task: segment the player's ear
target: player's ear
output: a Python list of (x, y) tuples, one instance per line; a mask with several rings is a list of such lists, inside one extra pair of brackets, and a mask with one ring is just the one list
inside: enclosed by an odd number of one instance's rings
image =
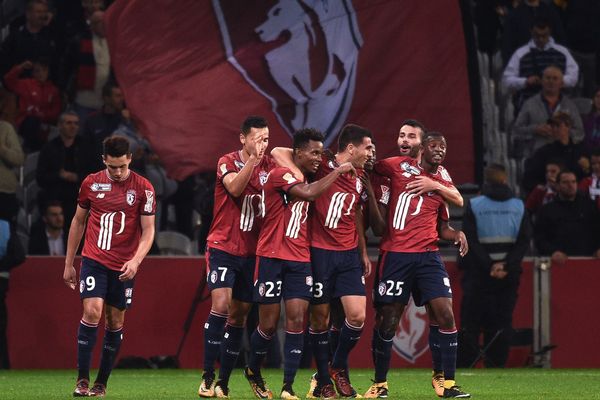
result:
[(239, 136), (240, 140), (240, 142), (244, 145), (246, 141), (246, 137), (242, 131)]

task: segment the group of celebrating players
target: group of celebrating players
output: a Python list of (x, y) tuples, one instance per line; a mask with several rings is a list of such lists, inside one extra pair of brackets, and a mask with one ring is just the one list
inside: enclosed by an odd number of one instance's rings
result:
[[(442, 164), (446, 153), (446, 139), (438, 132), (429, 132), (416, 120), (404, 120), (397, 137), (400, 155), (375, 162), (375, 144), (370, 130), (353, 124), (344, 126), (338, 136), (338, 153), (324, 150), (322, 133), (309, 127), (294, 133), (292, 148), (276, 148), (267, 153), (270, 135), (266, 119), (251, 115), (242, 123), (240, 137), (241, 149), (224, 155), (218, 160), (214, 215), (207, 242), (207, 283), (211, 293), (212, 306), (204, 327), (204, 370), (198, 393), (200, 397), (229, 398), (229, 380), (240, 352), (246, 319), (253, 303), (259, 306), (259, 323), (250, 338), (250, 354), (244, 374), (257, 398), (274, 398), (261, 373), (261, 367), (280, 318), (282, 299), (285, 310), (285, 331), (282, 399), (299, 399), (292, 386), (301, 360), (306, 326), (305, 315), (309, 314), (309, 334), (317, 367), (306, 397), (329, 399), (339, 397), (387, 398), (388, 394), (387, 375), (390, 365), (393, 338), (402, 313), (412, 294), (416, 305), (426, 305), (430, 321), (429, 343), (433, 362), (432, 386), (439, 398), (469, 398), (455, 383), (457, 333), (452, 308), (450, 282), (437, 247), (438, 238), (455, 242), (462, 256), (469, 250), (464, 234), (449, 227), (448, 202), (462, 207), (463, 199)], [(134, 277), (153, 240), (155, 203), (153, 185), (130, 169), (131, 155), (126, 138), (112, 137), (105, 140), (102, 156), (107, 169), (88, 176), (81, 185), (76, 214), (70, 229), (63, 278), (70, 289), (79, 286), (84, 311), (78, 331), (78, 377), (73, 396), (104, 396), (108, 379), (123, 337), (124, 311), (131, 305)], [(371, 272), (364, 231), (369, 227), (382, 238), (373, 289), (373, 303), (376, 309), (371, 351), (375, 370), (373, 384), (362, 397), (351, 385), (347, 358), (361, 336), (366, 316), (366, 278)], [(92, 386), (89, 377), (90, 361), (104, 304), (106, 324), (100, 369)], [(72, 262), (84, 231), (86, 236), (79, 282)], [(218, 357), (220, 366), (217, 376), (214, 368)]]

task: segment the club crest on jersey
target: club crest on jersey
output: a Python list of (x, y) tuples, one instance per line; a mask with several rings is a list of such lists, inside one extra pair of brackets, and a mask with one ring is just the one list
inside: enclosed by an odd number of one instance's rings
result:
[(260, 171), (259, 174), (259, 181), (262, 187), (266, 182), (268, 177), (268, 173), (265, 171)]
[(313, 280), (312, 276), (307, 276), (305, 280), (307, 286), (313, 286)]
[(80, 280), (79, 290), (81, 294), (82, 293), (83, 293), (85, 286), (84, 280)]
[(91, 190), (95, 192), (101, 191), (102, 192), (111, 191), (112, 187), (112, 184), (110, 183), (100, 183), (94, 182), (90, 187)]
[(136, 198), (136, 194), (135, 190), (131, 189), (129, 189), (126, 194), (126, 201), (129, 206), (132, 206), (135, 202)]
[(237, 168), (242, 169), (245, 165), (244, 163), (238, 160), (235, 160), (234, 163)]
[(378, 292), (380, 296), (383, 296), (385, 294), (387, 287), (385, 282), (380, 282), (380, 284), (378, 286)]
[(408, 177), (411, 175), (420, 175), (420, 170), (417, 168), (411, 165), (407, 162), (402, 162), (401, 165), (400, 164), (402, 170), (405, 171), (404, 175)]
[(262, 284), (259, 284), (258, 292), (261, 297), (264, 297), (266, 288), (264, 283), (260, 283)]
[(360, 179), (358, 178), (356, 178), (356, 187), (357, 193), (362, 193), (362, 183)]
[(217, 271), (212, 271), (210, 275), (210, 280), (212, 284), (216, 283), (218, 276), (218, 275)]

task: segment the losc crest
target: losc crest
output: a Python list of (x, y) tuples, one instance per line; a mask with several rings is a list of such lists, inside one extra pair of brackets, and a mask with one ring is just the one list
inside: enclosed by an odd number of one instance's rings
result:
[(237, 69), (251, 86), (270, 101), (278, 120), (290, 135), (297, 129), (311, 126), (320, 130), (326, 135), (325, 146), (329, 145), (346, 120), (354, 96), (358, 54), (363, 42), (351, 0), (293, 0), (263, 1), (213, 0), (213, 7), (219, 26), (228, 61)]
[(428, 317), (425, 307), (417, 307), (411, 297), (408, 304), (405, 308), (393, 341), (393, 348), (397, 354), (410, 363), (415, 363), (418, 358), (429, 348), (428, 337), (429, 332), (428, 327)]

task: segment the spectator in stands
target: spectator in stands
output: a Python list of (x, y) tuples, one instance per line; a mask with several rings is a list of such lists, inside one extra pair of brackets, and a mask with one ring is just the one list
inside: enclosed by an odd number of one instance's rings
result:
[[(17, 215), (18, 205), (16, 191), (19, 183), (15, 172), (15, 168), (22, 166), (25, 158), (17, 135), (12, 125), (6, 121), (0, 120), (0, 208), (9, 213), (9, 219)], [(3, 96), (0, 100), (0, 114), (2, 114), (6, 98)]]
[(564, 167), (563, 161), (557, 160), (550, 160), (546, 163), (545, 170), (545, 184), (539, 184), (533, 188), (527, 197), (525, 206), (529, 213), (534, 217), (542, 205), (546, 204), (554, 199), (556, 194), (556, 178), (558, 174)]
[(71, 0), (67, 1), (63, 0), (55, 4), (57, 11), (56, 24), (59, 31), (59, 47), (63, 49), (70, 39), (81, 35), (89, 30), (91, 17), (94, 12), (105, 10), (105, 5), (103, 0)]
[[(93, 148), (96, 154), (102, 154), (102, 143), (105, 138), (113, 134), (121, 124), (125, 122), (122, 113), (124, 106), (124, 98), (121, 90), (113, 81), (108, 81), (102, 89), (102, 99), (103, 103), (100, 110), (91, 114), (86, 120), (83, 126), (83, 136), (90, 144)], [(100, 159), (98, 159), (95, 168), (102, 170), (103, 166)]]
[(592, 174), (588, 177), (585, 178), (580, 181), (578, 186), (580, 191), (584, 194), (589, 196), (591, 200), (595, 202), (600, 211), (600, 148), (597, 147), (591, 150), (590, 161)]
[(597, 58), (600, 51), (600, 8), (600, 1), (596, 0), (570, 0), (566, 2), (565, 12), (564, 10), (567, 44), (571, 53), (579, 65), (583, 82), (581, 94), (586, 97), (591, 97), (594, 95), (593, 91), (600, 82), (597, 75), (598, 62)]
[(532, 233), (530, 221), (522, 200), (516, 198), (507, 184), (508, 180), (505, 168), (498, 164), (493, 164), (485, 169), (485, 181), (481, 195), (473, 198), (468, 202), (463, 219), (463, 229), (469, 244), (469, 253), (458, 262), (464, 273), (462, 281), (463, 295), (461, 310), (461, 341), (459, 345), (458, 366), (468, 367), (480, 356), (479, 337), (483, 331), (483, 346), (488, 348), (485, 353), (484, 363), (486, 367), (504, 367), (507, 361), (512, 330), (512, 317), (517, 298), (517, 294), (522, 270), (521, 263), (528, 248)]
[(590, 111), (587, 115), (583, 117), (584, 135), (585, 133), (584, 142), (585, 146), (588, 148), (600, 147), (600, 87), (598, 87), (595, 92), (594, 96), (592, 99), (592, 106)]
[[(47, 60), (41, 59), (34, 62), (28, 60), (15, 66), (5, 75), (4, 79), (7, 86), (12, 92), (19, 96), (19, 112), (16, 122), (19, 129), (19, 133), (24, 139), (24, 146), (27, 152), (39, 151), (46, 141), (50, 125), (55, 125), (61, 110), (61, 97), (58, 89), (49, 79), (49, 68)], [(32, 70), (32, 78), (22, 77), (23, 72)]]
[(542, 206), (538, 214), (534, 228), (534, 238), (539, 255), (550, 256), (554, 263), (564, 264), (570, 256), (600, 257), (600, 215), (593, 201), (583, 194), (578, 193), (576, 173), (564, 169), (557, 177), (557, 196), (554, 201)]
[(574, 143), (570, 135), (571, 128), (574, 122), (568, 113), (557, 112), (548, 120), (554, 141), (541, 147), (535, 152), (531, 158), (526, 161), (523, 181), (523, 185), (527, 192), (537, 185), (545, 182), (545, 167), (550, 160), (559, 160), (564, 164), (566, 168), (576, 173), (579, 180), (589, 173), (589, 157), (588, 152), (584, 147), (582, 143)]
[(517, 117), (513, 127), (513, 139), (517, 147), (521, 147), (524, 157), (528, 157), (536, 150), (553, 140), (552, 130), (547, 121), (554, 113), (559, 111), (569, 114), (573, 121), (571, 128), (571, 138), (576, 143), (581, 142), (584, 136), (583, 127), (579, 112), (573, 101), (561, 93), (562, 83), (562, 72), (557, 66), (546, 67), (542, 75), (542, 92), (528, 99), (524, 104)]
[(28, 0), (26, 8), (26, 20), (25, 24), (16, 30), (10, 32), (2, 44), (0, 51), (0, 72), (2, 76), (12, 67), (27, 60), (38, 60), (44, 58), (50, 61), (52, 75), (56, 72), (57, 59), (58, 57), (54, 35), (51, 30), (47, 25), (49, 20), (48, 7), (47, 1), (43, 0)]
[(66, 249), (66, 242), (67, 236), (64, 227), (64, 218), (63, 209), (60, 201), (56, 200), (47, 202), (41, 218), (32, 225), (30, 233), (28, 254), (33, 255), (41, 255), (64, 256)]
[(79, 127), (79, 118), (77, 114), (71, 111), (66, 111), (59, 118), (59, 136), (47, 143), (40, 152), (36, 176), (38, 184), (43, 191), (40, 200), (41, 205), (50, 200), (58, 200), (62, 203), (67, 230), (75, 211), (76, 200), (82, 179), (93, 170), (93, 157), (97, 157), (96, 153), (92, 153), (90, 147), (78, 133)]
[(110, 65), (110, 56), (104, 32), (104, 12), (96, 11), (90, 16), (90, 27), (68, 45), (61, 67), (61, 78), (60, 85), (67, 93), (69, 100), (73, 105), (74, 109), (80, 116), (80, 120), (84, 122), (88, 115), (101, 109), (103, 105), (104, 94), (103, 89), (110, 79), (111, 72)]
[(15, 267), (23, 263), (25, 259), (25, 252), (16, 232), (14, 220), (10, 214), (4, 208), (0, 207), (0, 369), (10, 369), (10, 364), (7, 339), (7, 325), (8, 319), (6, 301), (6, 297), (9, 286), (10, 270)]
[(514, 92), (513, 99), (516, 115), (526, 99), (541, 91), (541, 80), (544, 69), (549, 66), (559, 66), (564, 76), (563, 81), (564, 87), (571, 88), (577, 84), (579, 71), (579, 67), (566, 47), (556, 44), (551, 35), (551, 30), (547, 20), (537, 20), (531, 31), (531, 40), (523, 46), (518, 48), (512, 55), (503, 73), (502, 84), (508, 89)]
[(533, 26), (536, 19), (546, 19), (549, 23), (554, 39), (559, 43), (565, 43), (565, 39), (564, 30), (558, 13), (552, 6), (541, 0), (524, 0), (515, 8), (509, 11), (504, 26), (502, 41), (502, 58), (505, 64), (508, 62), (509, 58), (518, 47), (525, 45), (530, 38), (530, 31)]

